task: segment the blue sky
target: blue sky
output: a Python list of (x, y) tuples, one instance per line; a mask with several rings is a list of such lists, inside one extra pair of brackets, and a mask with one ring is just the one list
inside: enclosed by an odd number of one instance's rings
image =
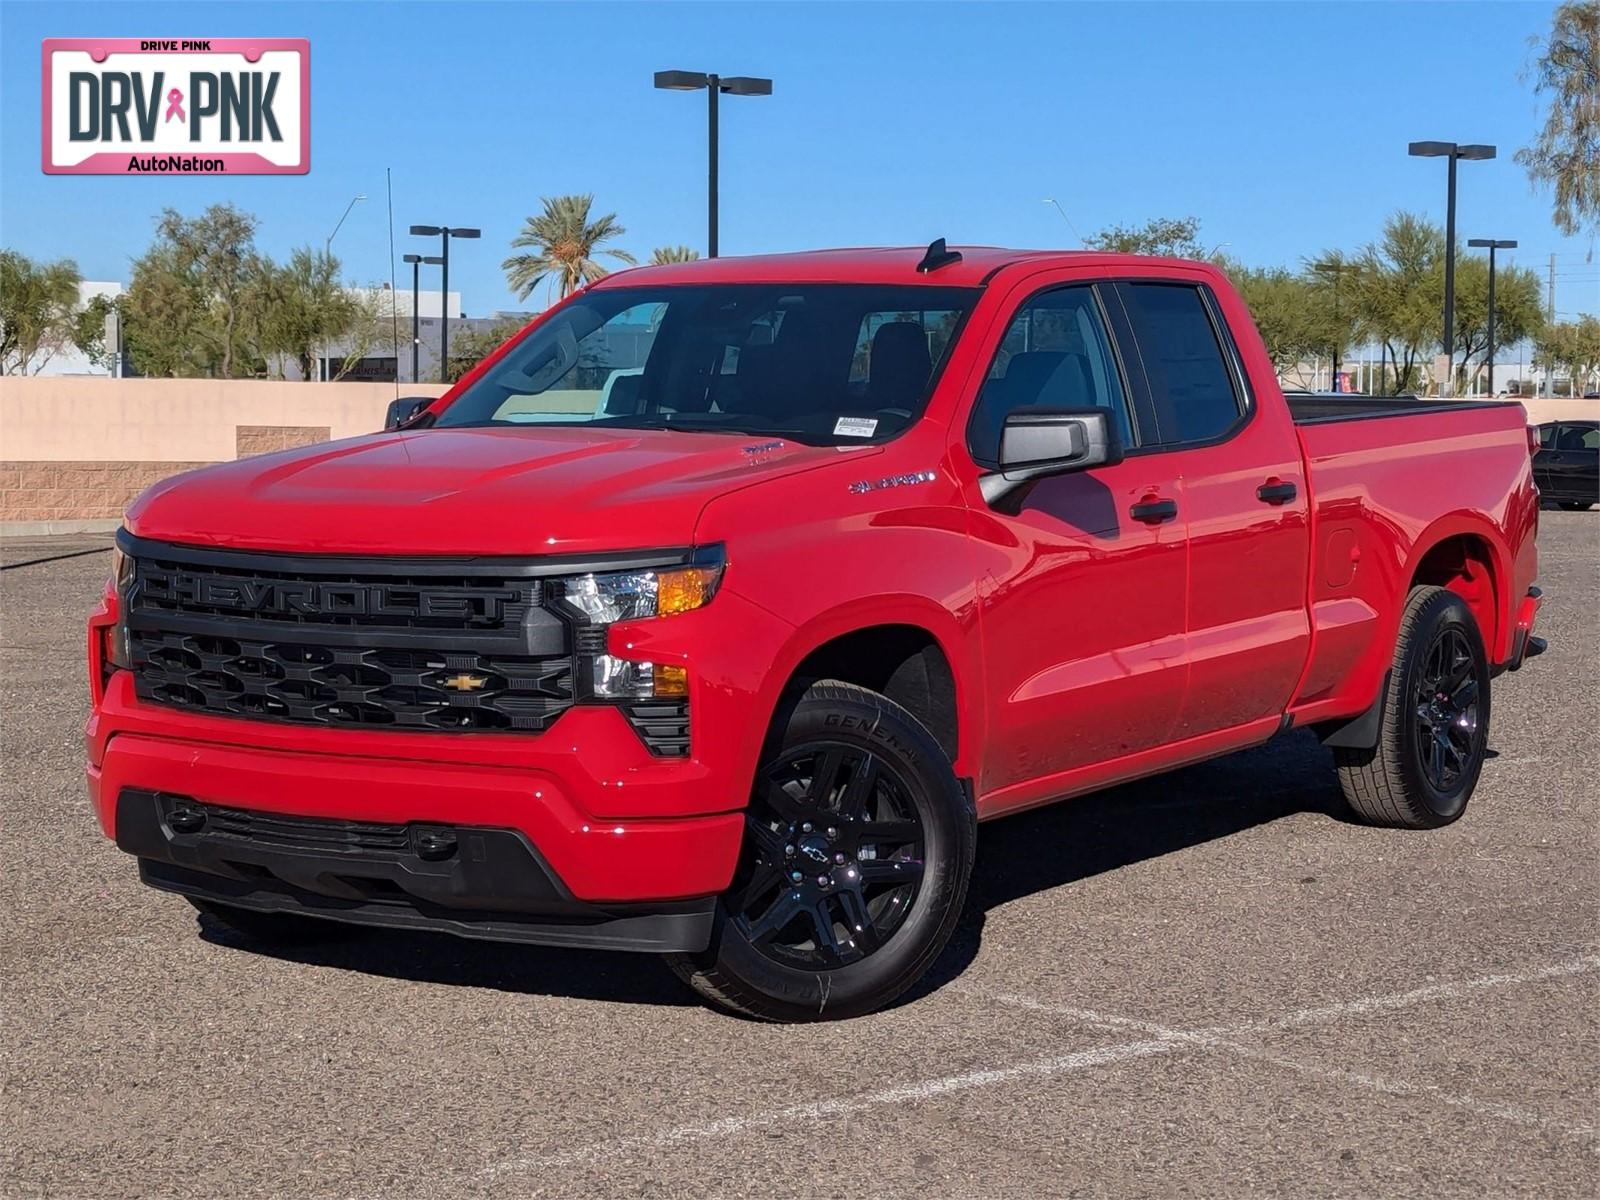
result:
[[(1421, 139), (1496, 142), (1499, 160), (1461, 165), (1460, 235), (1518, 238), (1514, 261), (1540, 269), (1557, 253), (1559, 311), (1600, 311), (1600, 255), (1585, 263), (1592, 239), (1561, 239), (1511, 154), (1535, 134), (1539, 107), (1517, 74), (1552, 11), (1549, 4), (1076, 4), (542, 5), (505, 3), (77, 4), (54, 1), (0, 7), (0, 242), (38, 257), (74, 257), (87, 278), (125, 280), (164, 204), (192, 213), (226, 199), (260, 216), (259, 245), (275, 255), (326, 237), (353, 193), (366, 193), (334, 243), (353, 280), (377, 283), (390, 273), (383, 169), (393, 166), (397, 254), (425, 248), (404, 235), (409, 223), (480, 225), (484, 241), (455, 244), (451, 275), (469, 315), (517, 306), (498, 267), (523, 219), (547, 195), (588, 190), (627, 227), (624, 245), (641, 256), (668, 242), (704, 247), (705, 119), (703, 95), (653, 91), (651, 72), (666, 67), (774, 77), (772, 97), (724, 101), (722, 126), (722, 252), (729, 254), (842, 245), (924, 243), (934, 238), (1018, 246), (1073, 246), (1077, 240), (1044, 196), (1056, 196), (1081, 232), (1166, 214), (1199, 216), (1204, 239), (1253, 264), (1294, 263), (1327, 247), (1353, 248), (1375, 236), (1386, 214), (1407, 207), (1444, 219), (1444, 162), (1407, 158), (1406, 142)], [(308, 36), (312, 47), (312, 174), (302, 177), (159, 178), (44, 176), (39, 169), (39, 41), (46, 36)]]

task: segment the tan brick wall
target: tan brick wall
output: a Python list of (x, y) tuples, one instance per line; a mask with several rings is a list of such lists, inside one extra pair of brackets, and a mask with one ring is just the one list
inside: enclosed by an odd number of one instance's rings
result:
[(171, 475), (210, 464), (196, 462), (109, 462), (87, 461), (34, 462), (0, 461), (0, 522), (119, 519), (130, 502), (148, 486)]
[(331, 428), (327, 426), (286, 425), (280, 426), (254, 425), (238, 425), (236, 429), (236, 458), (240, 459), (301, 446), (326, 442), (331, 439)]

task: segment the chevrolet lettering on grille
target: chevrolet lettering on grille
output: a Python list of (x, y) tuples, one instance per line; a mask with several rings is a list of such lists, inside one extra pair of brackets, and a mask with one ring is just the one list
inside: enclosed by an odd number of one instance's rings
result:
[(139, 581), (147, 600), (192, 604), (247, 613), (313, 616), (380, 616), (499, 621), (505, 605), (519, 599), (519, 592), (509, 589), (460, 588), (241, 579), (191, 572), (149, 572)]

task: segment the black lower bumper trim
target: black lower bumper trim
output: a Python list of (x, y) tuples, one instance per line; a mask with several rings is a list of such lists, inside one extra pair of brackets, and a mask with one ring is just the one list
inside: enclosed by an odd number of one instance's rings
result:
[(395, 929), (428, 930), (485, 940), (647, 952), (699, 952), (710, 943), (715, 898), (635, 904), (594, 904), (574, 898), (520, 831), (436, 824), (389, 825), (291, 817), (198, 803), (185, 797), (126, 788), (117, 798), (117, 845), (139, 858), (141, 879), (152, 887), (256, 911), (282, 912)]

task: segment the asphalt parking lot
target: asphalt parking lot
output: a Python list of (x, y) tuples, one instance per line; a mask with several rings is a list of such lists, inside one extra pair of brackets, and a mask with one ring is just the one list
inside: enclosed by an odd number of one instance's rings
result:
[(198, 920), (183, 900), (146, 890), (92, 821), (81, 784), (82, 624), (109, 567), (103, 536), (6, 544), (0, 658), (3, 748), (0, 1096), (6, 1196), (521, 1197), (525, 1196), (1594, 1195), (1600, 1192), (1600, 852), (1600, 618), (1600, 513), (1545, 512), (1541, 540), (1549, 653), (1495, 688), (1490, 761), (1465, 819), (1430, 834), (1365, 829), (1344, 818), (1329, 756), (1303, 732), (1228, 759), (983, 827), (969, 914), (930, 982), (894, 1010), (847, 1023), (783, 1029), (708, 1012), (653, 959), (490, 946), (436, 936), (365, 933), (301, 954), (266, 953)]

